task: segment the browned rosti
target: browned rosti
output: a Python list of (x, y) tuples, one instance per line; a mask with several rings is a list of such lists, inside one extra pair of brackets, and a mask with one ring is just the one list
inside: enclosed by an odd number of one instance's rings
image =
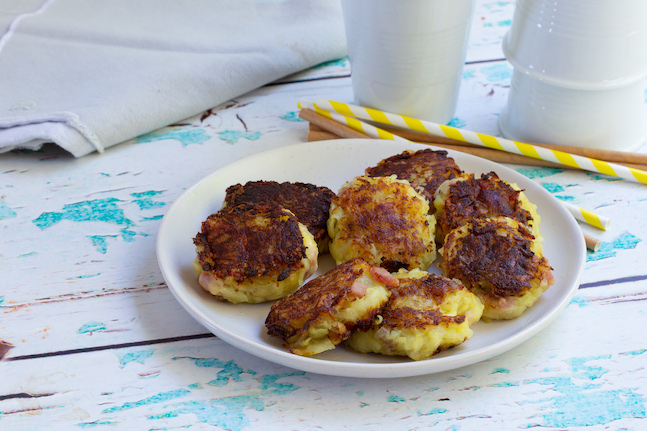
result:
[(476, 218), (482, 218), (502, 216), (514, 218), (518, 222), (532, 227), (535, 222), (532, 214), (536, 207), (527, 200), (521, 191), (498, 177), (496, 173), (490, 172), (477, 177), (473, 174), (464, 174), (441, 185), (436, 192), (435, 200), (437, 227), (436, 231), (437, 239), (441, 242), (450, 231)]
[(528, 227), (508, 217), (477, 219), (449, 232), (442, 250), (444, 261), (438, 265), (443, 269), (448, 277), (461, 280), (463, 284), (480, 298), (485, 306), (483, 316), (484, 320), (515, 318), (522, 314), (524, 310), (532, 305), (554, 282), (550, 266), (546, 258), (542, 256), (540, 246)]
[(201, 230), (194, 239), (197, 250), (196, 270), (199, 274), (199, 284), (214, 295), (231, 302), (258, 302), (277, 299), (285, 296), (294, 290), (317, 269), (317, 247), (312, 236), (305, 226), (298, 222), (297, 217), (278, 203), (243, 204), (225, 208), (215, 214), (210, 215), (202, 224)]
[(335, 194), (329, 188), (306, 183), (297, 182), (293, 183), (289, 182), (280, 183), (273, 181), (250, 181), (244, 185), (238, 184), (227, 187), (224, 206), (233, 206), (246, 202), (258, 203), (263, 202), (277, 202), (295, 214), (300, 222), (305, 225), (313, 235), (321, 253), (327, 252), (330, 239), (327, 232), (327, 222), (331, 201)]
[(416, 269), (412, 271), (401, 270), (394, 275), (399, 281), (399, 285), (391, 288), (391, 296), (372, 328), (364, 332), (355, 332), (348, 341), (349, 346), (360, 352), (369, 352), (393, 355), (407, 356), (415, 360), (425, 359), (438, 352), (461, 343), (473, 335), (470, 326), (481, 318), (483, 307), (481, 301), (458, 281)]
[(367, 329), (388, 299), (390, 293), (386, 285), (397, 285), (398, 280), (385, 270), (371, 265), (360, 259), (353, 259), (343, 263), (324, 274), (308, 282), (292, 294), (273, 304), (265, 322), (269, 335), (281, 337), (292, 352), (301, 355), (311, 355), (331, 349), (350, 336), (353, 331)]
[(344, 185), (333, 199), (328, 224), (328, 231), (331, 237), (330, 251), (337, 264), (356, 257), (360, 257), (370, 263), (394, 272), (401, 268), (411, 269), (416, 268), (426, 270), (436, 257), (435, 234), (435, 218), (429, 214), (429, 202), (405, 180), (400, 180), (394, 175), (388, 177), (357, 177)]
[(406, 150), (400, 154), (392, 156), (381, 161), (375, 167), (370, 167), (365, 170), (366, 175), (372, 177), (387, 177), (391, 175), (396, 175), (398, 179), (407, 180), (418, 191), (430, 201), (430, 212), (434, 213), (433, 200), (435, 191), (441, 183), (463, 173), (452, 158), (447, 156), (447, 151), (441, 150), (423, 149), (418, 151)]

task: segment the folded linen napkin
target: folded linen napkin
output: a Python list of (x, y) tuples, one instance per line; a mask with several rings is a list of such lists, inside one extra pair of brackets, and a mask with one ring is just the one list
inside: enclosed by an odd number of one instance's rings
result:
[(35, 9), (17, 16), (8, 24), (0, 22), (0, 78), (0, 152), (18, 148), (38, 149), (44, 142), (54, 142), (77, 157), (105, 148), (197, 114), (272, 81), (323, 62), (346, 56), (346, 49), (340, 0), (40, 0), (29, 0)]

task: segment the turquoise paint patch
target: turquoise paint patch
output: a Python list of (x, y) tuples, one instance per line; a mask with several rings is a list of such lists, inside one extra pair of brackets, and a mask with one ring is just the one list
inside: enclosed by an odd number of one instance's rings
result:
[(602, 242), (600, 248), (597, 252), (587, 251), (587, 261), (595, 261), (616, 256), (618, 250), (634, 249), (638, 243), (642, 241), (641, 239), (628, 232), (626, 232), (611, 242)]
[(292, 111), (282, 116), (280, 116), (281, 119), (292, 122), (302, 122), (306, 121), (300, 118), (297, 111)]
[(456, 117), (453, 117), (448, 124), (449, 126), (457, 128), (462, 128), (466, 126), (466, 122), (463, 120)]
[(219, 360), (215, 358), (196, 358), (178, 357), (174, 357), (173, 360), (184, 359), (189, 359), (194, 362), (196, 366), (201, 367), (218, 367), (220, 368), (224, 366), (224, 362)]
[(501, 374), (501, 373), (505, 374), (509, 374), (510, 372), (510, 370), (509, 369), (501, 368), (496, 368), (489, 374)]
[(77, 333), (79, 334), (83, 334), (102, 331), (108, 330), (105, 324), (93, 321), (92, 321), (85, 324), (80, 328), (78, 329)]
[(500, 8), (504, 7), (510, 3), (511, 2), (498, 1), (496, 2), (486, 3), (482, 6), (491, 11), (496, 8)]
[(16, 257), (20, 258), (27, 257), (39, 254), (33, 250), (32, 252), (21, 254)]
[(93, 274), (81, 275), (74, 277), (77, 279), (81, 279), (92, 278), (101, 275), (101, 273), (97, 273)]
[(144, 364), (145, 360), (149, 358), (153, 355), (154, 352), (151, 348), (146, 350), (136, 351), (127, 353), (120, 358), (120, 364), (122, 368), (129, 363), (134, 362), (138, 362)]
[(235, 144), (241, 139), (245, 139), (253, 141), (258, 140), (261, 136), (261, 132), (252, 132), (230, 131), (224, 131), (218, 133), (219, 138), (225, 141), (230, 144)]
[(462, 79), (465, 80), (473, 78), (475, 75), (475, 71), (473, 70), (465, 70), (462, 75)]
[(542, 187), (548, 191), (552, 193), (557, 193), (565, 191), (564, 187), (557, 183), (547, 182), (543, 182), (545, 183), (541, 183)]
[(598, 174), (593, 172), (585, 171), (585, 174), (594, 180), (603, 180), (611, 182), (616, 181), (623, 181), (623, 179), (617, 177), (609, 176), (602, 174)]
[(562, 201), (569, 202), (573, 202), (576, 200), (574, 196), (562, 195), (560, 196), (554, 196), (558, 199)]
[(634, 356), (641, 355), (647, 353), (647, 349), (642, 349), (638, 350), (620, 353), (621, 356)]
[(210, 139), (204, 129), (196, 128), (179, 128), (175, 129), (156, 131), (148, 134), (142, 135), (136, 138), (136, 143), (146, 143), (169, 139), (178, 141), (185, 147), (191, 144), (197, 144), (201, 145)]
[(497, 21), (497, 26), (502, 27), (510, 27), (512, 22), (511, 20), (503, 20), (498, 22)]
[(5, 298), (4, 296), (0, 296), (0, 304), (2, 304), (4, 302)]
[(217, 373), (217, 378), (207, 383), (213, 386), (224, 386), (230, 382), (228, 381), (240, 381), (242, 380), (241, 376), (245, 371), (235, 363), (233, 361), (229, 361), (222, 366), (223, 369)]
[(580, 297), (575, 297), (570, 301), (569, 305), (576, 305), (580, 307), (581, 308), (590, 305), (590, 300), (589, 302), (586, 298)]
[(481, 69), (481, 72), (486, 78), (489, 82), (498, 83), (508, 83), (512, 76), (513, 69), (509, 65), (505, 64), (498, 64), (486, 67)]
[(593, 366), (589, 366), (585, 363), (595, 360), (602, 359), (608, 359), (612, 356), (608, 355), (603, 355), (605, 356), (601, 356), (578, 358), (573, 358), (569, 360), (569, 364), (575, 373), (575, 377), (591, 380), (597, 380), (609, 371), (601, 367)]
[(117, 422), (109, 421), (95, 421), (91, 422), (85, 422), (79, 423), (76, 425), (82, 428), (88, 428), (105, 425), (115, 425), (116, 423)]
[(120, 406), (113, 407), (103, 410), (103, 413), (112, 413), (135, 408), (147, 405), (160, 403), (179, 398), (185, 396), (191, 392), (189, 390), (181, 389), (171, 391), (157, 394), (151, 397), (140, 400), (133, 402), (127, 402)]
[[(90, 240), (96, 251), (103, 254), (107, 254), (108, 243), (108, 239), (114, 238), (118, 238), (118, 235), (91, 235), (87, 236)], [(126, 229), (120, 230), (122, 239), (126, 242), (132, 242), (137, 234), (133, 231)]]
[(252, 370), (245, 370), (233, 361), (224, 362), (216, 358), (200, 358), (178, 357), (174, 357), (173, 360), (186, 359), (193, 361), (196, 366), (204, 368), (208, 367), (221, 368), (217, 375), (216, 379), (211, 380), (207, 384), (214, 386), (224, 386), (231, 381), (241, 381), (243, 373), (254, 375), (257, 373)]
[(203, 388), (201, 384), (199, 383), (194, 383), (187, 386), (191, 389), (201, 389)]
[(273, 374), (265, 375), (257, 379), (261, 385), (261, 389), (265, 390), (269, 390), (269, 394), (284, 395), (300, 389), (300, 387), (294, 384), (290, 383), (281, 383), (277, 380), (287, 377), (296, 376), (300, 376), (305, 375), (305, 372), (293, 372), (291, 373), (277, 374)]
[(520, 386), (520, 384), (516, 382), (501, 382), (499, 383), (495, 383), (488, 386), (492, 387), (513, 387)]
[(67, 220), (77, 222), (102, 222), (129, 227), (135, 225), (132, 221), (126, 218), (122, 209), (117, 206), (118, 199), (114, 198), (107, 198), (69, 204), (65, 204), (61, 212), (49, 212), (43, 213), (36, 219), (31, 221), (41, 229), (45, 229), (63, 220)]
[(388, 403), (389, 402), (393, 402), (398, 403), (407, 401), (406, 400), (406, 399), (402, 397), (394, 395), (392, 395), (387, 398)]
[(344, 57), (342, 58), (325, 62), (320, 64), (313, 67), (312, 70), (315, 70), (329, 67), (333, 66), (344, 67), (348, 64), (349, 59), (348, 57)]
[[(539, 426), (554, 427), (564, 429), (608, 424), (613, 421), (625, 418), (646, 418), (645, 399), (639, 394), (630, 389), (604, 391), (599, 389), (601, 385), (594, 385), (590, 384), (578, 385), (573, 382), (571, 378), (561, 378), (557, 377), (534, 380), (526, 383), (536, 383), (541, 385), (550, 386), (552, 390), (563, 395), (544, 399), (548, 406), (541, 415), (545, 422)], [(537, 425), (529, 424), (529, 428)]]
[(91, 241), (92, 245), (96, 247), (94, 248), (99, 252), (103, 254), (106, 254), (108, 245), (107, 238), (116, 238), (116, 236), (106, 235), (94, 235), (92, 236), (88, 236), (88, 237)]
[(141, 210), (146, 210), (158, 208), (166, 205), (166, 202), (153, 201), (152, 198), (162, 193), (162, 191), (145, 191), (147, 192), (133, 193), (130, 195), (136, 198), (132, 201), (137, 204)]
[(122, 239), (126, 242), (130, 242), (134, 241), (134, 237), (136, 234), (135, 232), (127, 229), (123, 229), (122, 231), (121, 229), (121, 235)]
[(435, 408), (427, 412), (423, 412), (419, 411), (416, 413), (420, 416), (426, 416), (438, 414), (442, 414), (447, 412), (448, 411), (447, 409), (439, 408)]
[(2, 200), (0, 200), (0, 219), (7, 219), (12, 218), (16, 216), (16, 213)]
[(181, 414), (194, 414), (199, 421), (214, 426), (233, 431), (241, 431), (249, 426), (250, 422), (246, 414), (246, 410), (251, 409), (259, 411), (263, 411), (265, 407), (262, 401), (256, 396), (240, 396), (204, 401), (196, 401), (181, 403), (175, 408), (168, 412), (159, 415), (149, 416), (149, 419), (166, 419), (179, 416)]
[(558, 174), (564, 172), (564, 169), (558, 168), (538, 167), (540, 168), (520, 168), (515, 170), (525, 176), (532, 179), (537, 178), (541, 178), (550, 176)]
[(163, 215), (157, 215), (155, 216), (149, 217), (145, 217), (141, 220), (144, 221), (154, 221), (159, 220), (163, 218)]

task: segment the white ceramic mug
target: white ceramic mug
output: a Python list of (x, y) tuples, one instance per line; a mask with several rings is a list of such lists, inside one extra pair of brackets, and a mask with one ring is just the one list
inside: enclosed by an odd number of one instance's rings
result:
[(352, 84), (356, 104), (438, 123), (446, 123), (452, 120), (456, 108), (475, 0), (342, 0), (343, 10), (351, 69)]
[(517, 0), (511, 26), (504, 38), (502, 46), (505, 56), (517, 70), (541, 80), (573, 89), (591, 89), (629, 84), (644, 77), (647, 72), (647, 0)]
[(645, 101), (645, 80), (639, 80), (627, 85), (589, 90), (561, 87), (515, 70), (513, 75), (507, 103), (503, 110), (499, 119), (499, 127), (505, 138), (525, 142), (538, 142), (542, 143), (624, 151), (633, 151), (647, 140), (647, 105)]
[(645, 79), (647, 75), (647, 0), (517, 0), (511, 26), (503, 41), (503, 51), (514, 70), (507, 102), (500, 116), (499, 125), (503, 136), (512, 140), (625, 151), (634, 150), (647, 140), (647, 107), (645, 103)]

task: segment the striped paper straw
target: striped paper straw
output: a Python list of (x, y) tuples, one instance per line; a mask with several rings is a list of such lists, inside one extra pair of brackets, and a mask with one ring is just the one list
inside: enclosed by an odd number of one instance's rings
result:
[[(356, 118), (347, 116), (334, 111), (329, 111), (321, 108), (316, 104), (305, 99), (301, 99), (298, 104), (299, 108), (311, 109), (318, 113), (339, 123), (344, 124), (355, 130), (373, 138), (391, 140), (403, 142), (412, 142), (412, 141), (362, 121)], [(606, 230), (610, 223), (610, 220), (591, 211), (584, 209), (563, 201), (560, 201), (576, 219), (584, 222), (601, 229)]]
[(607, 218), (599, 215), (593, 212), (576, 206), (566, 202), (559, 200), (574, 217), (576, 219), (603, 230), (607, 230), (609, 226), (611, 221)]
[(354, 130), (365, 134), (373, 138), (391, 140), (403, 142), (413, 142), (407, 139), (389, 132), (385, 130), (364, 122), (356, 118), (347, 116), (336, 112), (323, 109), (313, 102), (304, 99), (300, 99), (298, 104), (299, 108), (304, 108), (313, 110), (319, 114), (331, 119), (341, 124), (346, 125)]
[(526, 143), (519, 142), (474, 132), (449, 126), (359, 106), (325, 99), (318, 99), (315, 105), (317, 112), (324, 111), (336, 112), (345, 116), (354, 117), (425, 133), (440, 136), (489, 148), (522, 155), (589, 171), (621, 178), (627, 180), (647, 184), (647, 172), (617, 164), (564, 152), (545, 148)]

